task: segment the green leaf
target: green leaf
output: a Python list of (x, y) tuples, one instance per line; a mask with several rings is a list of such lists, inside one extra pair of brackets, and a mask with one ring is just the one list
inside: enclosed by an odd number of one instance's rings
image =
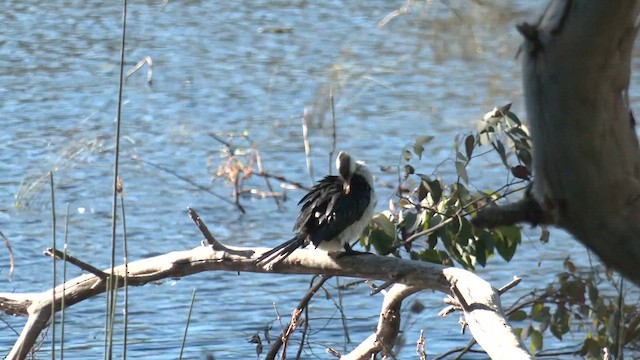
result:
[(482, 130), (479, 135), (478, 142), (480, 146), (486, 145), (487, 144), (492, 143), (492, 142), (494, 138), (494, 132), (492, 127), (490, 132), (489, 129)]
[(591, 284), (589, 284), (588, 289), (588, 295), (589, 299), (592, 304), (596, 304), (599, 297), (599, 293), (598, 289), (595, 285)]
[(523, 329), (521, 328), (515, 328), (515, 332), (518, 337), (522, 339), (522, 335)]
[(377, 253), (382, 254), (388, 254), (392, 249), (392, 245), (395, 238), (391, 237), (383, 231), (379, 229), (372, 229), (369, 234), (368, 239), (368, 243), (373, 246)]
[(580, 356), (585, 356), (589, 355), (595, 357), (600, 358), (600, 355), (601, 347), (597, 340), (596, 340), (592, 338), (586, 338), (579, 352)]
[(531, 346), (532, 352), (534, 352), (542, 350), (543, 346), (543, 337), (541, 332), (535, 329), (531, 332), (530, 336), (531, 340)]
[(520, 149), (516, 151), (516, 155), (519, 160), (528, 168), (532, 168), (532, 156), (530, 151), (526, 149)]
[(430, 250), (426, 250), (418, 252), (413, 252), (411, 253), (412, 257), (412, 259), (417, 260), (419, 260), (432, 263), (442, 264), (442, 259), (438, 250), (432, 249), (428, 249)]
[(514, 139), (519, 139), (524, 147), (524, 145), (525, 145), (530, 148), (528, 145), (528, 143), (530, 139), (530, 137), (522, 128), (518, 127), (514, 127), (509, 129), (508, 128), (507, 133)]
[(640, 334), (640, 316), (636, 315), (628, 324), (626, 331), (625, 343), (626, 343), (633, 340), (633, 339), (637, 339)]
[(547, 320), (551, 317), (549, 309), (550, 310), (548, 306), (544, 306), (543, 303), (537, 303), (533, 306), (532, 306), (530, 314), (530, 318), (534, 321), (541, 323)]
[(384, 211), (374, 215), (372, 221), (377, 227), (377, 228), (381, 230), (391, 238), (395, 238), (396, 232), (395, 225), (391, 219), (392, 215), (389, 211)]
[(465, 139), (465, 150), (467, 158), (467, 159), (471, 159), (475, 145), (475, 136), (471, 135), (468, 135)]
[(465, 184), (468, 184), (469, 180), (468, 179), (468, 175), (466, 169), (466, 162), (458, 161), (456, 161), (455, 165), (457, 173), (457, 174), (462, 180)]
[(441, 197), (443, 191), (442, 186), (439, 180), (430, 180), (428, 176), (420, 174), (422, 181), (420, 185), (421, 191), (419, 188), (419, 196), (424, 196), (422, 199), (430, 193), (434, 204), (436, 204), (440, 201)]
[(567, 310), (563, 304), (558, 304), (556, 311), (553, 316), (550, 326), (550, 331), (557, 339), (562, 340), (563, 335), (569, 332), (569, 322), (570, 318), (569, 314)]
[(408, 164), (404, 167), (405, 174), (405, 178), (415, 173), (415, 171), (414, 167)]
[(527, 317), (527, 315), (525, 311), (521, 310), (517, 310), (509, 315), (508, 318), (509, 321), (524, 321)]
[[(437, 231), (430, 233), (427, 240), (427, 243), (430, 249), (433, 249), (437, 244), (439, 235), (444, 232), (443, 227)], [(434, 214), (425, 225), (425, 230), (432, 228), (439, 224), (443, 221), (443, 216), (440, 214)]]
[(456, 161), (462, 162), (466, 164), (468, 162), (468, 158), (462, 153), (458, 151), (456, 154)]
[(541, 333), (544, 333), (549, 326), (551, 322), (552, 317), (550, 316), (549, 316), (545, 318), (540, 322), (539, 329)]
[(442, 185), (439, 180), (436, 179), (428, 183), (432, 196), (434, 203), (439, 203), (442, 197), (443, 189)]
[(373, 246), (376, 251), (381, 254), (388, 254), (393, 250), (392, 246), (396, 238), (396, 229), (394, 224), (391, 219), (392, 214), (388, 211), (384, 211), (375, 215), (374, 216), (371, 223), (367, 244)]
[(472, 232), (472, 227), (470, 222), (467, 218), (463, 217), (458, 217), (458, 228), (457, 235), (459, 242), (463, 245), (468, 245), (469, 241), (474, 239)]
[(531, 324), (530, 324), (522, 330), (520, 335), (520, 339), (524, 341), (525, 340), (530, 336), (530, 334), (533, 330), (533, 328)]
[(415, 141), (413, 147), (413, 151), (420, 159), (422, 155), (422, 154), (424, 150), (424, 145), (430, 142), (434, 139), (434, 136), (419, 136)]
[(515, 123), (518, 127), (521, 126), (521, 122), (519, 118), (516, 115), (516, 114), (510, 111), (507, 111), (506, 115), (508, 119), (509, 119)]
[(503, 226), (495, 228), (491, 231), (494, 235), (495, 242), (495, 246), (498, 252), (506, 261), (510, 261), (514, 255), (518, 245), (521, 241), (521, 231), (519, 227), (515, 225), (508, 226)]
[(475, 241), (475, 254), (477, 263), (484, 267), (486, 266), (487, 259), (488, 253), (487, 255), (486, 243), (480, 239), (476, 238)]
[(415, 212), (407, 212), (405, 213), (404, 214), (404, 218), (402, 222), (402, 227), (409, 233), (413, 233), (418, 227), (422, 225), (420, 222), (420, 218), (418, 216)]
[(495, 143), (492, 143), (494, 147), (494, 148), (498, 153), (500, 157), (503, 164), (504, 164), (508, 169), (509, 167), (506, 157), (506, 151), (504, 146), (502, 142), (496, 139)]

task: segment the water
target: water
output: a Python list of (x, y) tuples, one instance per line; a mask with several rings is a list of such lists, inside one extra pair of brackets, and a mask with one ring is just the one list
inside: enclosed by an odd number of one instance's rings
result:
[[(147, 163), (159, 165), (229, 198), (232, 190), (220, 180), (210, 186), (210, 178), (220, 160), (220, 145), (208, 135), (212, 132), (248, 132), (262, 154), (266, 170), (308, 184), (300, 123), (305, 107), (311, 113), (310, 143), (316, 178), (326, 173), (332, 140), (329, 92), (335, 93), (339, 147), (370, 163), (380, 183), (394, 183), (395, 175), (380, 171), (380, 167), (396, 165), (402, 148), (418, 135), (437, 135), (419, 165), (429, 171), (449, 155), (454, 135), (470, 130), (485, 111), (510, 101), (522, 116), (519, 63), (513, 58), (520, 41), (513, 24), (529, 19), (536, 7), (511, 0), (482, 6), (453, 2), (454, 12), (439, 2), (415, 4), (410, 13), (392, 19), (383, 29), (376, 24), (405, 2), (291, 2), (262, 0), (253, 2), (171, 2), (164, 8), (161, 0), (130, 3), (126, 55), (127, 71), (146, 55), (153, 59), (153, 85), (147, 85), (144, 68), (125, 82), (120, 172), (125, 184), (130, 260), (197, 246), (201, 237), (184, 212), (187, 206), (195, 207), (218, 239), (233, 245), (274, 245), (288, 238), (301, 192), (289, 191), (282, 211), (276, 211), (272, 199), (242, 198), (247, 213), (242, 215), (232, 206)], [(17, 264), (12, 282), (8, 281), (8, 254), (0, 250), (0, 291), (37, 292), (49, 289), (51, 261), (41, 254), (51, 243), (51, 218), (47, 173), (55, 170), (58, 223), (62, 222), (69, 203), (69, 252), (102, 269), (109, 264), (112, 171), (121, 19), (119, 4), (90, 5), (80, 1), (51, 2), (9, 1), (0, 17), (0, 111), (3, 130), (0, 134), (0, 229), (11, 241)], [(217, 359), (254, 358), (256, 347), (245, 340), (271, 324), (274, 334), (280, 330), (273, 304), (285, 318), (308, 287), (309, 277), (213, 272), (131, 289), (128, 358), (170, 359), (178, 356), (192, 289), (198, 289), (185, 357), (200, 358), (212, 353)], [(351, 343), (346, 345), (334, 288), (329, 299), (320, 295), (311, 303), (311, 347), (305, 350), (306, 358), (327, 358), (323, 348), (350, 349), (369, 335), (376, 324), (381, 296), (369, 297), (364, 285), (345, 291), (343, 302)], [(533, 235), (525, 240), (516, 262), (507, 264), (496, 258), (481, 275), (498, 287), (517, 274), (527, 274), (518, 294), (551, 281), (569, 253), (580, 263), (588, 262), (584, 251), (560, 231), (553, 231), (551, 244), (541, 245)], [(466, 343), (469, 335), (458, 335), (457, 317), (437, 318), (442, 295), (428, 292), (411, 297), (426, 305), (426, 310), (404, 321), (406, 344), (400, 358), (413, 358), (415, 341), (421, 328), (425, 329), (428, 353), (435, 354)], [(102, 357), (104, 298), (100, 296), (73, 306), (66, 312), (66, 359)], [(504, 178), (499, 167), (474, 169), (479, 187), (500, 185)], [(5, 355), (17, 337), (11, 330), (0, 325), (0, 355)], [(392, 190), (380, 185), (378, 210), (384, 209)], [(20, 331), (25, 319), (2, 315), (2, 320)], [(262, 32), (258, 29), (291, 28), (289, 33)], [(40, 356), (49, 356), (50, 343), (45, 342)], [(252, 180), (249, 185), (263, 187), (262, 181)], [(79, 274), (76, 268), (69, 268), (70, 277)]]

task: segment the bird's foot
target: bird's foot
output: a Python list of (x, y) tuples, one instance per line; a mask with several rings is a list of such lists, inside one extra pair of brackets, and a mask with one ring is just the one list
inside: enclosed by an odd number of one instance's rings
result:
[(335, 257), (337, 259), (347, 256), (366, 255), (372, 255), (372, 253), (368, 252), (357, 251), (351, 249), (343, 252), (338, 252)]
[(338, 252), (334, 253), (335, 255), (331, 254), (337, 259), (341, 258), (345, 256), (366, 255), (370, 255), (373, 253), (353, 250), (351, 246), (347, 243), (344, 246), (344, 252)]

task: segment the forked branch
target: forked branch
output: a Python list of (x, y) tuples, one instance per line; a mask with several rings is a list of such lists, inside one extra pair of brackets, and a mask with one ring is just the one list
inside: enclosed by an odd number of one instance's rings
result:
[[(344, 276), (386, 281), (394, 281), (404, 285), (392, 286), (385, 297), (381, 319), (376, 333), (366, 340), (344, 359), (368, 358), (368, 354), (390, 350), (398, 331), (400, 303), (408, 294), (424, 289), (431, 289), (450, 294), (451, 285), (456, 287), (465, 304), (464, 315), (473, 336), (492, 359), (530, 359), (528, 352), (506, 320), (501, 308), (498, 291), (488, 283), (472, 273), (464, 270), (435, 264), (374, 255), (348, 256), (337, 259), (317, 250), (301, 249), (296, 251), (289, 257), (273, 268), (265, 268), (255, 265), (255, 258), (269, 249), (224, 246), (224, 250), (215, 250), (213, 246), (200, 246), (190, 250), (178, 251), (128, 263), (128, 284), (137, 286), (167, 278), (182, 277), (205, 271), (262, 272), (296, 274), (321, 274), (329, 276)], [(41, 332), (47, 325), (53, 301), (57, 312), (61, 307), (63, 285), (65, 289), (65, 306), (67, 307), (106, 291), (106, 281), (95, 274), (85, 274), (57, 286), (55, 301), (51, 297), (52, 290), (28, 294), (0, 293), (0, 310), (15, 315), (28, 315), (29, 319), (7, 359), (22, 359), (26, 356)], [(113, 269), (114, 276), (125, 277), (125, 266), (121, 265)], [(110, 273), (112, 269), (106, 269), (100, 273)], [(123, 281), (117, 281), (118, 286), (122, 286)]]

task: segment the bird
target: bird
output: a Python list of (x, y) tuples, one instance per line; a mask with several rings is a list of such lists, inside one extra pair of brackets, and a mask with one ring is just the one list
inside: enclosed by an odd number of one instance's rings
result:
[(276, 265), (293, 253), (297, 249), (312, 244), (318, 249), (330, 252), (338, 252), (344, 249), (339, 255), (355, 254), (359, 253), (351, 248), (349, 242), (358, 238), (364, 229), (371, 220), (376, 203), (376, 198), (373, 183), (373, 177), (367, 165), (361, 161), (356, 161), (347, 151), (341, 151), (336, 159), (337, 176), (329, 175), (318, 181), (304, 197), (297, 203), (302, 207), (293, 228), (295, 234), (293, 238), (260, 255), (255, 262), (259, 265), (271, 264)]

